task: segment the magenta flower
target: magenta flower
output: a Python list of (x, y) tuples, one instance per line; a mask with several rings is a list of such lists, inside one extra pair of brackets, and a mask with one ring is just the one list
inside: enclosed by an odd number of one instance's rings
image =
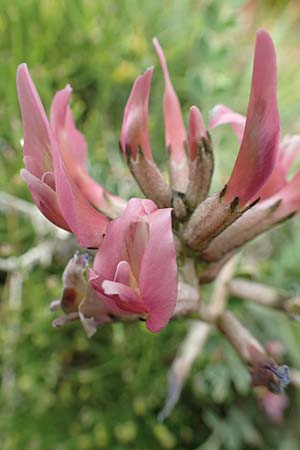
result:
[(115, 216), (116, 211), (120, 212), (125, 206), (125, 202), (110, 194), (90, 178), (86, 170), (86, 144), (84, 138), (75, 127), (71, 111), (68, 105), (71, 89), (68, 85), (64, 90), (57, 92), (52, 104), (50, 125), (42, 104), (31, 78), (26, 65), (22, 64), (18, 67), (17, 78), (17, 86), (24, 127), (24, 143), (23, 148), (25, 169), (20, 172), (28, 185), (34, 199), (41, 212), (52, 222), (58, 226), (74, 233), (82, 247), (98, 247), (102, 240), (108, 221), (107, 217), (96, 209), (103, 210), (107, 215), (111, 210)]
[(153, 332), (158, 332), (167, 324), (172, 316), (175, 307), (177, 296), (177, 271), (176, 256), (171, 225), (171, 209), (158, 209), (151, 200), (130, 199), (123, 215), (119, 218), (114, 220), (108, 225), (106, 235), (94, 262), (94, 266), (89, 275), (90, 284), (97, 292), (106, 298), (107, 305), (115, 304), (123, 313), (136, 314), (145, 318), (148, 329)]

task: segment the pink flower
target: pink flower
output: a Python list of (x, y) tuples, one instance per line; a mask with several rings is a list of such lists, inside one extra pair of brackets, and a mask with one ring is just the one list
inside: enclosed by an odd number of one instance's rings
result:
[[(225, 196), (226, 201), (231, 201), (238, 196), (240, 205), (244, 205), (254, 197), (255, 197), (270, 176), (277, 160), (280, 128), (280, 120), (277, 102), (277, 91), (276, 56), (274, 46), (271, 37), (263, 29), (257, 33), (251, 90), (244, 131), (239, 152), (230, 178), (227, 184), (227, 190)], [(236, 117), (233, 121), (236, 134), (240, 134), (242, 123), (242, 117)]]
[(277, 165), (280, 121), (277, 103), (276, 86), (276, 58), (274, 46), (270, 36), (263, 29), (257, 33), (255, 54), (250, 98), (246, 117), (231, 110), (223, 105), (218, 105), (214, 108), (209, 126), (212, 128), (229, 122), (241, 145), (235, 165), (227, 187), (226, 197), (232, 199), (237, 195), (242, 204), (260, 197), (262, 193), (261, 189), (271, 177), (272, 172), (276, 170), (277, 182), (282, 178), (282, 171)]
[[(273, 45), (270, 38), (266, 32), (260, 31), (257, 38), (255, 63), (253, 71), (252, 90), (248, 111), (246, 117), (233, 111), (224, 105), (218, 105), (213, 109), (209, 127), (214, 128), (219, 125), (230, 124), (240, 143), (241, 147), (237, 161), (242, 159), (244, 162), (240, 164), (240, 171), (236, 162), (229, 184), (233, 183), (231, 179), (236, 179), (236, 195), (238, 195), (238, 180), (241, 187), (244, 183), (243, 167), (250, 173), (252, 169), (251, 164), (247, 165), (251, 160), (241, 156), (243, 146), (247, 139), (247, 121), (249, 124), (251, 118), (262, 123), (263, 127), (258, 123), (254, 124), (254, 131), (258, 131), (262, 136), (259, 140), (261, 144), (254, 153), (254, 157), (261, 166), (260, 175), (260, 188), (256, 187), (250, 201), (260, 198), (261, 202), (253, 208), (253, 212), (249, 211), (240, 222), (250, 216), (255, 215), (256, 211), (266, 209), (279, 201), (280, 203), (273, 215), (275, 220), (279, 222), (292, 214), (300, 211), (300, 198), (299, 194), (300, 182), (300, 170), (289, 181), (289, 172), (294, 162), (300, 159), (300, 135), (287, 136), (277, 145), (279, 118), (277, 110), (275, 87), (276, 89), (276, 69)], [(263, 76), (261, 72), (264, 66), (264, 58), (269, 61), (268, 70)], [(265, 112), (260, 119), (256, 117), (255, 107)], [(259, 75), (262, 79), (259, 90), (256, 85)], [(257, 96), (256, 107), (253, 98), (260, 93), (260, 100)], [(264, 142), (270, 143), (265, 147)]]
[[(289, 181), (289, 173), (291, 168), (295, 161), (300, 159), (300, 135), (287, 136), (280, 142), (277, 161), (270, 176), (262, 186), (260, 190), (256, 193), (255, 198), (259, 197), (261, 199), (260, 203), (253, 208), (253, 214), (256, 210), (260, 210), (268, 208), (273, 204), (280, 200), (280, 204), (273, 216), (279, 221), (282, 220), (292, 214), (300, 211), (300, 197), (299, 193), (300, 185), (300, 170)], [(231, 110), (223, 105), (218, 105), (213, 111), (210, 123), (211, 128), (224, 124), (230, 124), (239, 141), (242, 140), (245, 127), (245, 117)], [(252, 215), (251, 211), (245, 214), (245, 218)]]
[[(281, 143), (280, 141), (277, 161), (270, 176), (266, 182), (256, 194), (255, 198), (259, 197), (262, 200), (269, 198), (288, 184), (288, 177), (290, 169), (295, 161), (300, 159), (300, 135), (293, 135), (291, 136), (285, 136)], [(245, 128), (246, 117), (233, 111), (224, 105), (217, 105), (213, 110), (211, 119), (209, 125), (210, 128), (214, 128), (220, 125), (229, 124), (232, 128), (240, 143), (242, 141)]]
[(58, 226), (74, 233), (80, 245), (86, 247), (98, 247), (101, 241), (108, 222), (107, 217), (98, 211), (95, 207), (108, 214), (112, 211), (114, 216), (124, 208), (125, 202), (109, 193), (90, 178), (86, 170), (86, 143), (84, 137), (76, 128), (68, 102), (71, 91), (70, 85), (58, 92), (54, 98), (51, 109), (51, 118), (49, 122), (38, 94), (25, 64), (20, 64), (17, 73), (17, 87), (23, 122), (24, 134), (24, 143), (23, 148), (25, 169), (20, 172), (28, 185), (36, 204), (44, 215), (52, 222)]
[[(261, 30), (257, 34), (251, 90), (246, 119), (223, 106), (219, 107), (211, 123), (212, 127), (230, 120), (236, 133), (241, 142), (241, 146), (225, 193), (225, 202), (231, 202), (238, 197), (239, 201), (239, 207), (246, 205), (249, 201), (257, 198), (257, 194), (270, 176), (277, 160), (280, 128), (280, 121), (277, 103), (277, 77), (275, 49), (271, 38), (267, 32)], [(191, 176), (191, 168), (186, 155), (186, 145), (189, 149), (189, 158), (192, 162), (195, 158), (197, 146), (202, 139), (208, 139), (200, 111), (196, 107), (192, 107), (190, 115), (189, 136), (187, 135), (178, 98), (171, 81), (164, 53), (156, 38), (153, 42), (161, 65), (165, 81), (165, 88), (163, 100), (163, 106), (165, 130), (165, 141), (169, 156), (169, 164), (172, 188), (176, 191), (186, 193)], [(148, 105), (152, 72), (150, 68), (144, 75), (137, 78), (126, 106), (121, 135), (121, 147), (124, 154), (129, 150), (135, 159), (139, 148), (142, 152), (145, 158), (153, 161), (148, 134)], [(147, 185), (147, 192), (151, 191)]]
[[(163, 106), (165, 130), (165, 144), (169, 157), (169, 164), (171, 180), (173, 189), (180, 192), (186, 192), (188, 181), (188, 163), (185, 150), (187, 143), (187, 137), (180, 106), (176, 93), (171, 82), (164, 54), (156, 38), (153, 41), (162, 69), (165, 81), (165, 89), (163, 99)], [(136, 79), (125, 108), (120, 141), (121, 149), (124, 156), (128, 150), (135, 160), (136, 159), (139, 148), (147, 160), (152, 162), (153, 160), (148, 133), (148, 108), (149, 98), (153, 69), (151, 68)]]
[(125, 313), (137, 314), (145, 318), (148, 329), (153, 332), (157, 332), (167, 325), (173, 314), (177, 297), (177, 271), (176, 256), (171, 225), (171, 209), (157, 209), (156, 205), (150, 200), (130, 199), (123, 215), (119, 218), (114, 220), (108, 225), (106, 235), (94, 261), (94, 266), (88, 275), (91, 285), (109, 305), (114, 304)]

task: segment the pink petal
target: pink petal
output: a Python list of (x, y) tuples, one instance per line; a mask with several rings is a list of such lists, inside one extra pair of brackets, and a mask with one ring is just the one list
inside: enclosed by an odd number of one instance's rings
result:
[(185, 159), (185, 143), (187, 142), (187, 138), (179, 101), (170, 79), (165, 57), (162, 49), (157, 39), (153, 38), (153, 44), (157, 53), (162, 69), (165, 81), (165, 89), (163, 103), (164, 111), (165, 133), (166, 148), (171, 150), (171, 156), (177, 163), (184, 159)]
[(28, 170), (22, 168), (21, 173), (22, 178), (26, 181), (31, 192), (33, 198), (36, 204), (40, 210), (45, 216), (49, 220), (54, 224), (68, 231), (71, 231), (70, 228), (64, 219), (60, 211), (57, 201), (56, 192), (47, 184), (35, 176), (31, 174)]
[(114, 218), (120, 215), (124, 210), (126, 206), (126, 201), (119, 197), (112, 194), (100, 185), (82, 168), (78, 167), (77, 173), (74, 174), (74, 179), (79, 189), (87, 199), (90, 203), (110, 218)]
[(157, 332), (163, 328), (169, 321), (172, 316), (175, 307), (177, 296), (177, 271), (176, 254), (174, 245), (171, 221), (171, 209), (161, 209), (153, 212), (149, 217), (150, 229), (148, 244), (143, 258), (139, 281), (140, 291), (142, 300), (149, 312), (149, 317), (147, 321), (147, 326), (150, 331)]
[(76, 129), (72, 113), (70, 108), (68, 105), (69, 100), (72, 89), (68, 84), (66, 88), (57, 92), (52, 102), (50, 114), (50, 122), (58, 142), (61, 151), (68, 167), (71, 171), (71, 166), (74, 164), (78, 165), (86, 169), (87, 157), (87, 145), (84, 136)]
[(51, 138), (51, 143), (54, 165), (55, 183), (58, 203), (63, 216), (77, 239), (79, 244), (84, 247), (98, 248), (103, 239), (103, 235), (105, 232), (108, 221), (106, 217), (94, 209), (75, 183), (60, 153), (56, 140), (53, 135)]
[(50, 128), (47, 117), (40, 99), (29, 73), (26, 64), (22, 64), (18, 67), (17, 74), (17, 88), (23, 123), (24, 137), (23, 153), (26, 158), (26, 169), (40, 179), (45, 171), (53, 171), (50, 141)]
[(132, 154), (135, 159), (140, 146), (146, 158), (152, 160), (152, 155), (148, 132), (148, 106), (153, 68), (150, 68), (141, 76), (136, 79), (126, 105), (124, 115), (121, 132), (121, 146), (123, 154), (126, 155), (126, 147), (128, 147), (132, 153)]
[(193, 161), (196, 156), (197, 152), (198, 146), (202, 138), (207, 138), (207, 134), (206, 130), (200, 110), (195, 106), (190, 107), (189, 130), (189, 143), (190, 159)]
[(278, 151), (278, 144), (280, 129), (280, 119), (277, 105), (276, 84), (276, 58), (274, 46), (271, 38), (265, 31), (261, 30), (257, 34), (252, 81), (251, 91), (247, 114), (245, 130), (239, 153), (231, 176), (227, 186), (227, 191), (224, 198), (228, 201), (231, 201), (238, 196), (240, 201), (240, 206), (246, 204), (251, 198), (255, 196), (271, 174), (277, 159)]
[(231, 125), (232, 128), (236, 135), (239, 142), (241, 143), (243, 137), (245, 126), (246, 121), (246, 117), (240, 114), (233, 111), (229, 108), (224, 105), (220, 104), (215, 106), (211, 112), (211, 116), (209, 124), (209, 128), (214, 128), (220, 125), (227, 124)]
[(102, 285), (105, 295), (110, 296), (114, 296), (114, 300), (115, 300), (119, 308), (132, 313), (142, 314), (146, 313), (145, 306), (141, 302), (138, 296), (134, 290), (130, 287), (114, 281), (105, 280)]

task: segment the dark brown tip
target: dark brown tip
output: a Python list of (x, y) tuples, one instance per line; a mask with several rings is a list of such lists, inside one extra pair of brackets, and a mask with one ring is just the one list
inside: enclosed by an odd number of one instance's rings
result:
[(257, 204), (258, 204), (261, 198), (259, 197), (257, 198), (251, 203), (249, 205), (247, 208), (247, 209), (251, 209), (253, 207)]
[(233, 212), (237, 211), (236, 210), (239, 206), (239, 198), (237, 195), (230, 204), (231, 211)]
[(225, 185), (221, 191), (219, 195), (220, 198), (223, 199), (226, 193), (227, 189), (227, 184), (225, 184)]

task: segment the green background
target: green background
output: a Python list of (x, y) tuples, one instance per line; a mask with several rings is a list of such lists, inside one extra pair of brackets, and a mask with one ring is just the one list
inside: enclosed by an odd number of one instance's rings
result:
[[(278, 53), (279, 81), (278, 91), (283, 134), (300, 132), (300, 5), (298, 1), (138, 0), (109, 1), (99, 0), (0, 0), (0, 189), (29, 200), (30, 196), (19, 174), (22, 163), (20, 143), (22, 130), (16, 95), (15, 72), (19, 63), (26, 61), (47, 110), (55, 91), (70, 83), (73, 88), (72, 106), (79, 128), (84, 132), (89, 144), (90, 172), (101, 184), (127, 198), (139, 193), (119, 155), (118, 142), (123, 109), (135, 77), (150, 65), (155, 65), (150, 107), (150, 135), (155, 158), (163, 166), (164, 158), (161, 100), (163, 80), (151, 42), (156, 35), (165, 49), (171, 75), (183, 108), (185, 119), (192, 103), (200, 106), (207, 124), (209, 110), (217, 103), (223, 103), (243, 113), (247, 106), (255, 32), (260, 27), (266, 28), (273, 37)], [(69, 254), (56, 258), (48, 268), (35, 268), (26, 278), (22, 305), (13, 308), (8, 301), (9, 277), (0, 271), (0, 369), (2, 377), (0, 396), (0, 450), (37, 450), (160, 449), (223, 450), (272, 449), (299, 450), (300, 401), (298, 390), (288, 387), (290, 402), (283, 424), (275, 426), (268, 421), (257, 401), (257, 394), (251, 390), (248, 372), (227, 342), (216, 332), (212, 334), (194, 367), (178, 404), (170, 417), (161, 425), (156, 416), (164, 404), (167, 370), (188, 328), (188, 321), (173, 322), (158, 335), (151, 335), (142, 323), (131, 325), (117, 324), (101, 328), (92, 340), (88, 340), (78, 322), (59, 330), (51, 328), (52, 315), (48, 310), (49, 301), (58, 297), (61, 289), (61, 275)], [(300, 286), (300, 220), (296, 218), (248, 246), (240, 269), (260, 280), (298, 294)], [(300, 326), (279, 314), (232, 299), (230, 305), (241, 319), (262, 342), (278, 338), (286, 348), (284, 360), (293, 367), (300, 369)], [(15, 213), (0, 215), (0, 258), (19, 255), (35, 244), (37, 239), (29, 222)], [(229, 130), (221, 128), (212, 132), (216, 158), (215, 189), (220, 188), (229, 175), (238, 147)], [(9, 372), (9, 384), (3, 379)]]

